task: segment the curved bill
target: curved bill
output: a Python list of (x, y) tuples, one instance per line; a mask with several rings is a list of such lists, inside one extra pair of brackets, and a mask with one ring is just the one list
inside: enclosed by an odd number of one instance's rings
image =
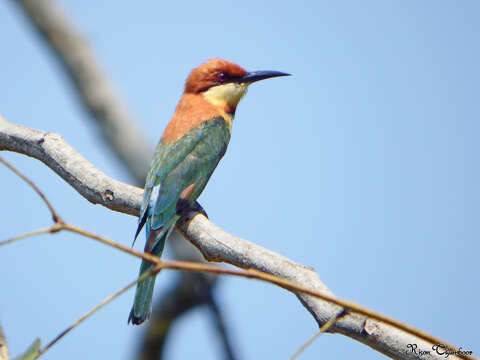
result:
[(290, 74), (276, 71), (253, 71), (255, 72), (250, 72), (243, 76), (237, 79), (238, 82), (248, 83), (252, 83), (258, 81), (270, 78), (284, 76), (290, 76)]

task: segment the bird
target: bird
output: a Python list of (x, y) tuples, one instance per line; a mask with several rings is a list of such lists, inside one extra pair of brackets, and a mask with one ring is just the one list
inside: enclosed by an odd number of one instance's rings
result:
[[(172, 117), (159, 141), (154, 153), (146, 180), (137, 230), (134, 237), (134, 242), (145, 225), (146, 239), (144, 251), (160, 257), (167, 239), (174, 228), (182, 213), (193, 207), (225, 152), (231, 136), (232, 124), (237, 106), (251, 84), (258, 81), (271, 78), (291, 75), (286, 73), (275, 71), (258, 71), (248, 72), (237, 64), (223, 59), (213, 58), (192, 70), (185, 83), (184, 91)], [(138, 326), (150, 318), (155, 276), (151, 276), (137, 283), (133, 306), (129, 315), (128, 322)], [(153, 265), (143, 259), (140, 268), (140, 275), (151, 269)]]

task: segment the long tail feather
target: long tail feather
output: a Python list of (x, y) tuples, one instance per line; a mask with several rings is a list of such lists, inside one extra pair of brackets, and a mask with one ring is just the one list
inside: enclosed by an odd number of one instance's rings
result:
[[(146, 321), (150, 316), (152, 303), (153, 293), (155, 282), (156, 277), (150, 277), (137, 284), (136, 292), (135, 295), (134, 304), (132, 308), (127, 322), (135, 325), (139, 325)], [(140, 275), (144, 272), (149, 270), (152, 266), (150, 263), (143, 261), (140, 270)]]
[[(127, 322), (135, 325), (139, 325), (146, 321), (150, 317), (151, 311), (154, 285), (156, 276), (150, 277), (142, 281), (137, 284), (133, 307), (132, 308)], [(157, 256), (161, 256), (166, 239), (173, 228), (173, 225), (166, 229), (164, 228), (156, 230), (150, 230), (147, 222), (147, 244), (156, 243), (151, 253)], [(146, 261), (142, 261), (140, 269), (140, 275), (149, 270), (154, 266)]]

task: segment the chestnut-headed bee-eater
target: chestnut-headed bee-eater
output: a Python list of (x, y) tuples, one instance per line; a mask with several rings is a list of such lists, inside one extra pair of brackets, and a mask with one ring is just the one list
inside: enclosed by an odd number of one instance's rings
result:
[[(161, 257), (166, 239), (172, 231), (181, 213), (193, 205), (201, 193), (226, 150), (231, 135), (232, 123), (237, 105), (246, 92), (249, 85), (257, 81), (274, 77), (290, 75), (285, 73), (274, 71), (262, 71), (248, 72), (238, 65), (222, 59), (211, 59), (192, 71), (186, 81), (184, 92), (169, 123), (166, 128), (156, 148), (146, 181), (136, 237), (144, 225), (146, 226), (146, 238), (145, 251)], [(133, 307), (128, 320), (136, 325), (143, 323), (150, 316), (155, 277), (150, 277), (137, 284)], [(153, 266), (148, 262), (142, 261), (140, 275), (149, 270)]]

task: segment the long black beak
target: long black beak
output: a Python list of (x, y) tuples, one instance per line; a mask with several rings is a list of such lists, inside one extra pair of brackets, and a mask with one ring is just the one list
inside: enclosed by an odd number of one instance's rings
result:
[(255, 72), (250, 72), (245, 75), (241, 77), (236, 79), (238, 82), (245, 83), (251, 83), (262, 80), (275, 77), (286, 76), (290, 76), (290, 74), (276, 71), (253, 71)]

